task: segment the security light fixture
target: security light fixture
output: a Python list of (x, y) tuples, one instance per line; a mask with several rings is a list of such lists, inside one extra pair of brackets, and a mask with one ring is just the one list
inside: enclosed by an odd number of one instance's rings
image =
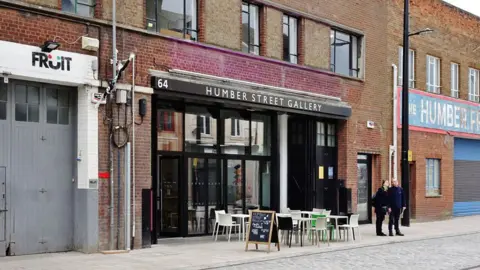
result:
[(43, 45), (40, 46), (42, 52), (50, 53), (50, 52), (59, 48), (60, 47), (60, 43), (53, 41), (45, 41)]

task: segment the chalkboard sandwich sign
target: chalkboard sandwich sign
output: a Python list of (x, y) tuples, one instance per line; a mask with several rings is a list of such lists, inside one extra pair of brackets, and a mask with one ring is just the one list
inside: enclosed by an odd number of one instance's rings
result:
[(250, 221), (247, 235), (246, 246), (245, 250), (247, 251), (249, 244), (255, 244), (257, 251), (258, 249), (258, 244), (268, 245), (268, 252), (270, 252), (270, 247), (271, 243), (275, 243), (280, 252), (280, 245), (278, 239), (278, 229), (277, 225), (275, 221), (275, 211), (271, 211), (253, 210), (250, 215)]

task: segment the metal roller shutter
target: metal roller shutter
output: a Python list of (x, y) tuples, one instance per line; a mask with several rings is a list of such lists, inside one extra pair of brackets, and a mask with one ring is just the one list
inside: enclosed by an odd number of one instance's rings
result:
[(460, 139), (456, 138), (454, 148), (454, 198), (453, 215), (457, 216), (480, 215), (480, 140)]

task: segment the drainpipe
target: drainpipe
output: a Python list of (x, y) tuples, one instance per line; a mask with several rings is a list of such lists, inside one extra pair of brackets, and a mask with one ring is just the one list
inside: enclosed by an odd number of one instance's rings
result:
[[(114, 191), (113, 168), (113, 150), (111, 146), (113, 138), (113, 133), (111, 128), (110, 143), (110, 185), (110, 197), (111, 195), (110, 202), (110, 249), (113, 250), (114, 248)], [(116, 0), (113, 0), (112, 3), (112, 61), (113, 68), (112, 73), (113, 82), (112, 83), (113, 87), (116, 83), (115, 79), (117, 72), (116, 73), (117, 68), (116, 35)], [(110, 89), (113, 91), (115, 89)], [(112, 102), (110, 98), (110, 102)]]
[[(398, 69), (396, 65), (392, 63), (393, 71), (393, 144), (391, 147), (391, 152), (390, 156), (392, 157), (392, 153), (393, 155), (393, 180), (397, 180), (398, 173), (397, 162), (398, 164), (397, 153), (397, 148), (398, 150), (397, 143), (397, 135), (398, 129), (397, 124), (398, 114), (397, 116), (398, 111), (397, 106), (398, 108), (398, 98), (397, 89), (398, 81), (397, 83), (398, 77)], [(390, 161), (390, 166), (392, 166), (391, 163)]]

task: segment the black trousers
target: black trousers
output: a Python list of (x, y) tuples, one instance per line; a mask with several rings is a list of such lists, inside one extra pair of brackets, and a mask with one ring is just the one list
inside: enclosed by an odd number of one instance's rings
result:
[(382, 228), (383, 222), (385, 218), (385, 214), (380, 208), (377, 212), (376, 210), (376, 233), (377, 235), (382, 233)]
[(390, 213), (389, 216), (389, 222), (388, 229), (389, 227), (389, 232), (392, 232), (392, 228), (394, 225), (395, 229), (395, 230), (398, 234), (400, 231), (399, 225), (399, 221), (401, 210), (401, 209), (396, 208), (392, 208)]

